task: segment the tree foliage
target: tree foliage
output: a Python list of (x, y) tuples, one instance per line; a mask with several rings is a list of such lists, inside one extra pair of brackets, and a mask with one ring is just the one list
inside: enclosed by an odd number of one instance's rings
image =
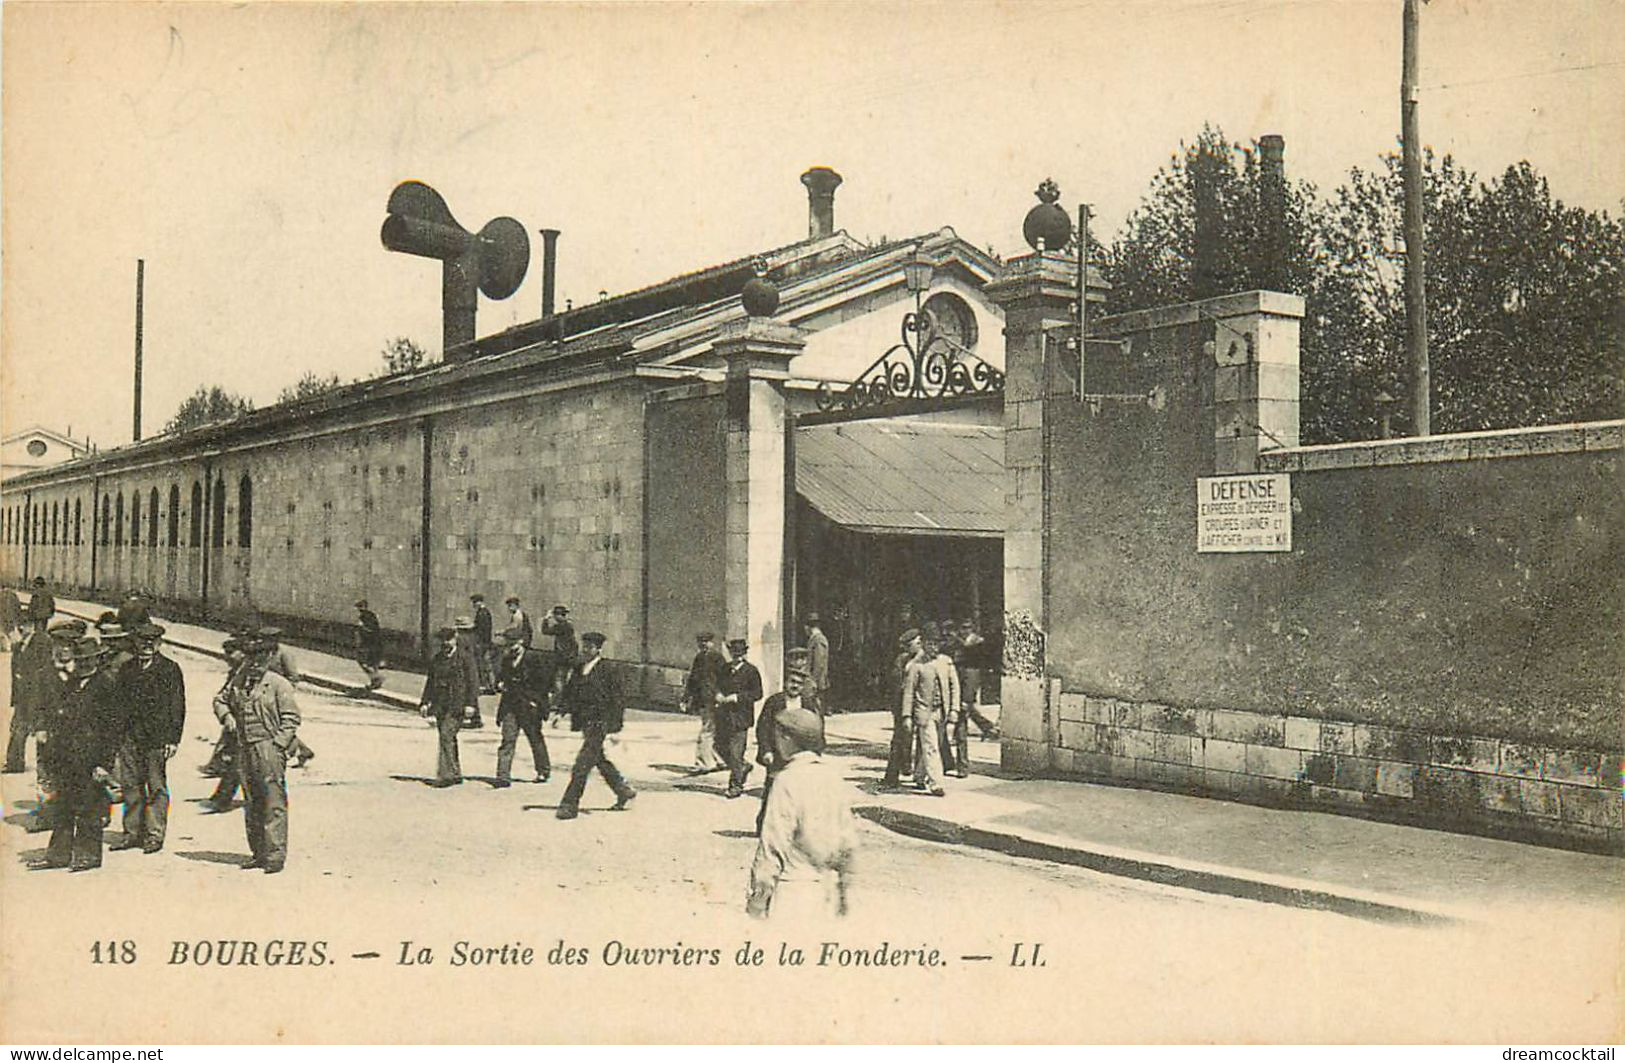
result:
[(276, 403), (282, 404), (311, 398), (341, 386), (343, 382), (336, 373), (323, 376), (308, 370), (295, 384), (281, 389)]
[(180, 432), (214, 423), (232, 420), (254, 410), (253, 402), (246, 398), (229, 392), (219, 386), (201, 386), (183, 402), (166, 425), (165, 432)]
[(385, 344), (381, 353), (385, 366), (385, 375), (392, 375), (418, 369), (424, 362), (428, 353), (412, 339), (405, 337), (396, 337)]
[[(1625, 412), (1625, 328), (1621, 289), (1625, 227), (1606, 213), (1568, 207), (1551, 196), (1547, 183), (1527, 161), (1485, 184), (1448, 157), (1424, 159), (1424, 199), (1428, 230), (1426, 265), (1434, 430), (1446, 432), (1616, 417)], [(1402, 183), (1397, 156), (1386, 156), (1374, 170), (1354, 169), (1335, 192), (1321, 197), (1309, 183), (1288, 182), (1284, 252), (1278, 275), (1271, 273), (1259, 206), (1260, 176), (1255, 147), (1230, 143), (1219, 130), (1207, 128), (1154, 176), (1147, 195), (1103, 256), (1102, 270), (1114, 286), (1108, 303), (1113, 313), (1196, 298), (1193, 167), (1209, 166), (1216, 187), (1218, 248), (1214, 266), (1220, 292), (1281, 285), (1307, 300), (1300, 344), (1303, 442), (1331, 442), (1375, 437), (1379, 426), (1378, 393), (1402, 398), (1405, 384), (1405, 307), (1403, 294)]]

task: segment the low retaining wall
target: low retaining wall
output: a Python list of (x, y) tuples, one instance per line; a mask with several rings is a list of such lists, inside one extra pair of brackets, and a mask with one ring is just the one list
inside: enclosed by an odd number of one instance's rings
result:
[(1625, 806), (1619, 757), (1593, 750), (1557, 748), (1485, 737), (1448, 735), (1378, 725), (1218, 708), (1188, 708), (1063, 691), (1059, 683), (1023, 682), (1023, 697), (1044, 699), (1056, 741), (1048, 749), (1041, 739), (1012, 735), (1005, 746), (1004, 766), (1176, 789), (1200, 794), (1358, 814), (1505, 837), (1571, 845), (1618, 854), (1625, 853)]

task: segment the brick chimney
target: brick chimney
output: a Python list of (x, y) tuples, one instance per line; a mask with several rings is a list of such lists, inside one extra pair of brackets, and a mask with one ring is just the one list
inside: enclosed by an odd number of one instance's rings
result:
[(801, 181), (808, 190), (809, 206), (809, 239), (816, 239), (832, 235), (835, 230), (833, 201), (835, 192), (843, 180), (840, 174), (828, 167), (812, 167), (801, 176)]

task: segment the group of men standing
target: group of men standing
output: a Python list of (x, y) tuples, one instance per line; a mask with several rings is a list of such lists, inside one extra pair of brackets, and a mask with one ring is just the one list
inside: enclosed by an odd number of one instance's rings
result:
[(24, 771), (27, 737), (34, 735), (41, 798), (35, 814), (38, 828), (52, 831), (43, 864), (83, 871), (102, 865), (103, 837), (113, 803), (123, 800), (125, 838), (112, 848), (158, 853), (164, 846), (170, 800), (166, 766), (179, 747), (186, 711), (184, 681), (179, 666), (160, 652), (164, 628), (151, 622), (141, 595), (132, 595), (118, 613), (106, 613), (94, 628), (75, 618), (52, 622), (56, 603), (39, 580), (12, 658), (13, 719), (5, 769), (8, 774)]

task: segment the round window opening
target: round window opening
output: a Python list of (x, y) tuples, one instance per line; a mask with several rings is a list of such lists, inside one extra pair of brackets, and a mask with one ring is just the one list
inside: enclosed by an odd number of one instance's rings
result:
[(944, 337), (959, 348), (974, 350), (978, 337), (977, 323), (974, 312), (965, 300), (956, 294), (945, 292), (938, 292), (927, 298), (922, 308), (928, 319), (935, 334)]
[(36, 458), (45, 456), (47, 449), (46, 442), (36, 439), (31, 441), (27, 445), (27, 453), (31, 456)]

